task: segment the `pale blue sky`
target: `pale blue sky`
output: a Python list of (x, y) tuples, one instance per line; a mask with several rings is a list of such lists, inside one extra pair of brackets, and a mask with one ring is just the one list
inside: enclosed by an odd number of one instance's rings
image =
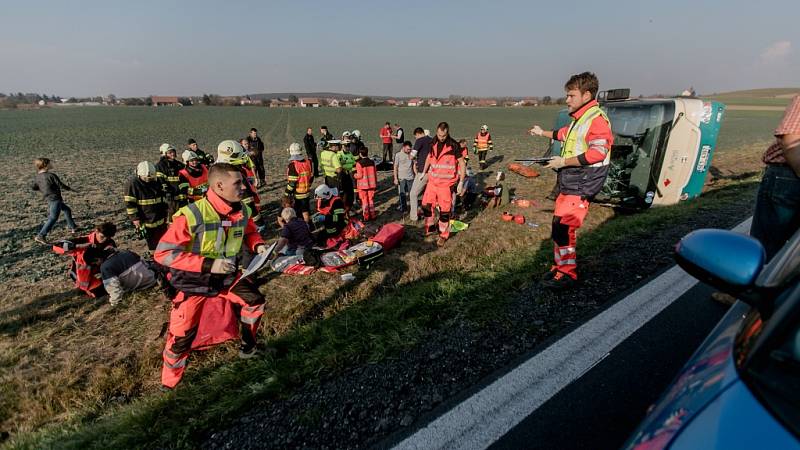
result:
[(3, 1), (0, 12), (0, 92), (41, 92), (73, 97), (113, 93), (119, 96), (224, 94), (229, 95), (263, 92), (328, 91), (397, 96), (446, 96), (452, 94), (486, 96), (561, 95), (564, 80), (571, 74), (586, 70), (597, 72), (602, 88), (629, 87), (637, 94), (676, 93), (692, 85), (701, 93), (760, 87), (800, 86), (800, 1), (593, 1), (553, 1), (542, 7), (531, 1), (344, 1), (340, 2), (174, 1)]

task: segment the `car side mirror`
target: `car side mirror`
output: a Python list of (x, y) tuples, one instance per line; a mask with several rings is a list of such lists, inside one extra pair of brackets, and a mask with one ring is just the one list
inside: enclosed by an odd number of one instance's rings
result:
[(675, 257), (679, 266), (699, 280), (738, 298), (743, 301), (754, 306), (759, 306), (759, 296), (754, 292), (755, 282), (766, 261), (765, 251), (759, 241), (749, 236), (726, 230), (712, 229), (699, 229), (688, 234), (678, 242), (675, 248)]

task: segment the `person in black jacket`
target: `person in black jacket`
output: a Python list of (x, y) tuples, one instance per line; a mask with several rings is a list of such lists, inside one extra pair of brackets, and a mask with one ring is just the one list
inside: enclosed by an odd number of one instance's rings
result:
[(48, 203), (48, 209), (49, 215), (47, 220), (39, 232), (34, 238), (36, 242), (47, 245), (46, 236), (58, 220), (59, 215), (63, 210), (69, 229), (73, 234), (77, 232), (77, 227), (73, 219), (70, 207), (65, 204), (60, 190), (73, 190), (62, 182), (58, 176), (50, 171), (52, 164), (48, 158), (35, 158), (34, 164), (38, 172), (35, 179), (30, 186), (32, 190), (41, 192), (44, 198)]
[(150, 250), (155, 250), (159, 240), (167, 230), (167, 216), (168, 208), (162, 184), (157, 178), (155, 166), (151, 162), (143, 161), (138, 164), (136, 175), (128, 180), (125, 187), (124, 201), (126, 206), (126, 212), (137, 231), (145, 239)]
[(177, 155), (175, 147), (165, 143), (160, 146), (161, 157), (159, 161), (156, 165), (156, 174), (163, 186), (166, 195), (166, 199), (168, 207), (168, 222), (176, 211), (187, 203), (186, 195), (182, 191), (180, 187), (180, 179), (179, 172), (186, 166), (177, 159)]
[(316, 143), (313, 136), (313, 129), (308, 126), (306, 134), (303, 139), (304, 146), (308, 157), (312, 164), (312, 169), (315, 178), (320, 176), (319, 170), (318, 159), (316, 149)]
[(191, 138), (187, 142), (187, 148), (196, 154), (200, 163), (208, 168), (214, 163), (214, 157), (200, 149), (195, 139)]
[(249, 149), (251, 153), (253, 162), (255, 166), (256, 173), (258, 180), (258, 185), (262, 186), (266, 185), (263, 154), (265, 149), (265, 145), (259, 136), (256, 128), (251, 128), (247, 139), (249, 143)]

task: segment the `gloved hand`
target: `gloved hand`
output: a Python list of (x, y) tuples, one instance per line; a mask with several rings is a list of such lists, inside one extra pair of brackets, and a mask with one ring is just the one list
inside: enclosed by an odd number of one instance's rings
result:
[(565, 165), (565, 160), (563, 157), (559, 156), (553, 156), (550, 160), (546, 165), (544, 165), (545, 168), (554, 169), (560, 169), (564, 167)]
[(211, 273), (216, 274), (228, 274), (233, 273), (236, 269), (236, 265), (232, 261), (225, 259), (215, 259), (212, 264), (211, 269)]
[(536, 125), (529, 130), (529, 133), (533, 136), (542, 136), (543, 130), (540, 126)]

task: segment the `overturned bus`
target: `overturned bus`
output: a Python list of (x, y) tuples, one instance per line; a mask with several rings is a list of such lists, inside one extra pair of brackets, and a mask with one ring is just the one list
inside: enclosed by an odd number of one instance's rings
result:
[[(669, 205), (700, 196), (712, 159), (725, 107), (722, 103), (689, 97), (642, 99), (630, 99), (628, 89), (619, 89), (599, 93), (598, 100), (610, 119), (614, 138), (612, 149), (609, 173), (603, 189), (593, 201), (621, 207), (641, 209), (656, 205)], [(556, 121), (556, 128), (568, 125), (571, 120), (566, 110), (561, 110)], [(561, 151), (561, 142), (552, 140), (549, 150), (550, 155), (559, 155)]]

